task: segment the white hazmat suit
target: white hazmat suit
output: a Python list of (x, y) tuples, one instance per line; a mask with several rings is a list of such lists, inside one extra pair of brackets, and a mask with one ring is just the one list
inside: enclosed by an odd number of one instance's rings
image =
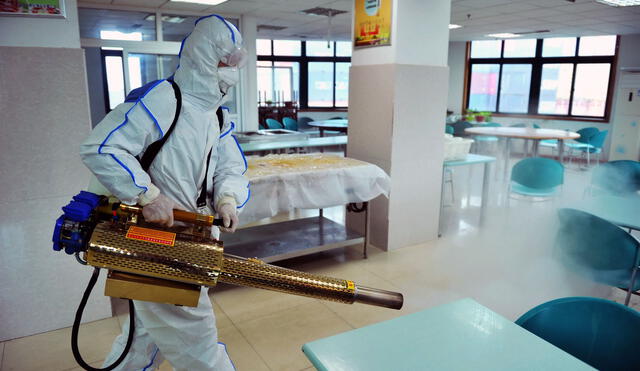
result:
[[(228, 120), (228, 112), (223, 109), (224, 123), (221, 131), (215, 112), (223, 102), (229, 83), (221, 82), (218, 74), (219, 62), (236, 67), (242, 59), (242, 39), (237, 29), (221, 17), (213, 15), (198, 20), (192, 33), (185, 38), (181, 47), (179, 64), (173, 79), (182, 92), (182, 108), (174, 129), (146, 173), (136, 158), (142, 154), (150, 144), (162, 138), (169, 129), (174, 118), (177, 102), (170, 82), (163, 80), (152, 86), (135, 101), (120, 104), (99, 123), (81, 147), (81, 158), (105, 188), (122, 201), (130, 204), (151, 202), (161, 194), (173, 199), (182, 209), (212, 214), (220, 206), (227, 207), (230, 203), (239, 209), (247, 203), (250, 194), (247, 180), (243, 175), (248, 166), (236, 139), (231, 133), (235, 125)], [(116, 370), (153, 370), (166, 358), (176, 370), (234, 370), (223, 343), (218, 343), (214, 314), (206, 289), (202, 289), (197, 309), (170, 305), (135, 301), (136, 315), (135, 338), (129, 354)], [(124, 348), (128, 331), (127, 322), (104, 363), (106, 367), (116, 360)], [(207, 206), (198, 210), (197, 201), (205, 177), (207, 177)], [(207, 174), (206, 163), (210, 152), (209, 169)]]

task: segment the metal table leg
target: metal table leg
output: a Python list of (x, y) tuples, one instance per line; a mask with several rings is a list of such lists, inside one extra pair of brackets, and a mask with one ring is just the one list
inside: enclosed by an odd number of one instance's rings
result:
[[(438, 233), (438, 237), (442, 236), (441, 226), (442, 227), (443, 214), (444, 184), (445, 166), (443, 166), (442, 171), (441, 193), (441, 198), (439, 214)], [(486, 172), (485, 175), (486, 177)]]
[(539, 157), (539, 145), (540, 141), (536, 139), (534, 139), (533, 142), (533, 157)]
[(559, 155), (558, 155), (560, 164), (561, 163), (563, 163), (564, 157), (564, 140), (560, 139), (558, 139), (558, 151)]
[(369, 212), (369, 202), (364, 202), (363, 206), (365, 210), (365, 225), (364, 238), (363, 255), (364, 259), (367, 259), (367, 251), (369, 239), (369, 229), (370, 225)]
[(481, 204), (480, 217), (480, 227), (484, 226), (484, 222), (486, 213), (486, 206), (488, 202), (488, 196), (490, 172), (490, 163), (486, 162), (484, 165), (483, 181), (482, 188)]
[(510, 139), (509, 137), (505, 137), (505, 150), (504, 157), (505, 155), (504, 162), (504, 181), (508, 181), (509, 167), (510, 147)]

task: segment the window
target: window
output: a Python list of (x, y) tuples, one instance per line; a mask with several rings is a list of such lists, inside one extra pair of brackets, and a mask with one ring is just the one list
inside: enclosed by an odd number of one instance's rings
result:
[(122, 60), (121, 56), (109, 55), (104, 57), (105, 66), (107, 80), (108, 100), (109, 110), (113, 109), (120, 103), (124, 102), (125, 96), (124, 77)]
[(572, 118), (603, 121), (608, 120), (610, 109), (610, 100), (612, 77), (616, 55), (617, 36), (590, 36), (578, 38), (567, 38), (491, 40), (474, 41), (470, 43), (470, 56), (468, 64), (468, 76), (465, 97), (465, 106), (468, 110), (487, 111), (498, 113), (560, 118)]
[(301, 41), (289, 40), (273, 40), (273, 54), (277, 56), (301, 56)]
[(302, 108), (342, 108), (348, 106), (348, 83), (352, 42), (275, 40), (257, 39), (258, 66), (258, 102), (298, 102)]

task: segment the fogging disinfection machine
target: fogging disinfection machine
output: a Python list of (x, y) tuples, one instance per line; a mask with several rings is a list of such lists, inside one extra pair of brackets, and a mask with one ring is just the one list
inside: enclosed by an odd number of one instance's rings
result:
[(81, 264), (94, 266), (94, 271), (77, 311), (72, 332), (72, 351), (77, 362), (87, 370), (97, 370), (84, 362), (78, 351), (77, 338), (83, 310), (97, 280), (100, 268), (108, 269), (104, 295), (118, 298), (129, 299), (130, 321), (129, 338), (123, 354), (107, 370), (115, 368), (125, 357), (133, 340), (134, 316), (133, 300), (147, 301), (186, 306), (197, 306), (201, 286), (212, 287), (221, 282), (235, 285), (246, 286), (350, 304), (356, 302), (399, 310), (403, 304), (403, 294), (357, 285), (352, 281), (307, 273), (268, 264), (254, 258), (245, 258), (224, 253), (223, 242), (210, 238), (210, 226), (221, 225), (221, 221), (213, 216), (174, 210), (174, 219), (189, 226), (178, 229), (164, 229), (144, 221), (141, 207), (126, 205), (108, 197), (82, 191), (67, 205), (62, 208), (64, 214), (57, 219), (53, 235), (53, 249), (74, 255)]

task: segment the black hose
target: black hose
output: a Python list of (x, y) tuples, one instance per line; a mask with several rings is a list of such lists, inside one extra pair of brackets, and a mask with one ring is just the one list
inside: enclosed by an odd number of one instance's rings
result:
[(96, 368), (92, 367), (85, 362), (80, 354), (78, 346), (78, 334), (80, 324), (84, 310), (91, 292), (97, 281), (100, 269), (96, 267), (88, 284), (76, 313), (72, 331), (71, 345), (73, 354), (76, 361), (80, 366), (86, 370), (93, 371), (108, 371), (112, 370), (122, 362), (128, 353), (132, 344), (135, 327), (135, 311), (133, 301), (129, 299), (129, 318), (130, 316), (128, 339), (125, 348), (119, 358), (111, 365), (105, 368)]

